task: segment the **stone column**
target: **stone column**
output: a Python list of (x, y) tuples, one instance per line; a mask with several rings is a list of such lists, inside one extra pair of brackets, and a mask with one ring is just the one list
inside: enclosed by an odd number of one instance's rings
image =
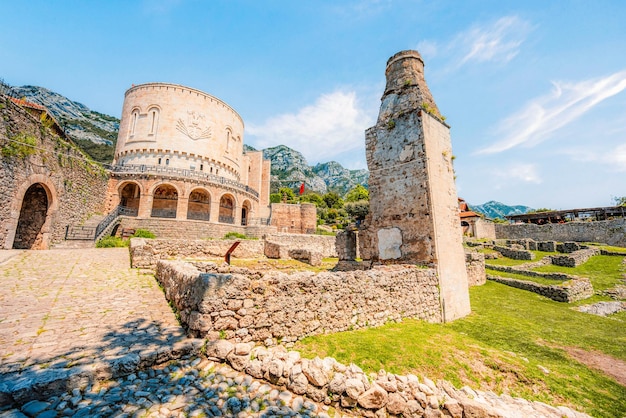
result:
[(423, 60), (417, 51), (402, 51), (388, 59), (386, 71), (387, 80), (376, 125), (366, 131), (366, 154), (369, 171), (370, 211), (362, 234), (362, 257), (375, 262), (419, 264), (435, 268), (439, 278), (442, 317), (447, 321), (462, 317), (470, 313), (467, 277), (453, 167), (449, 127), (444, 121), (425, 82)]

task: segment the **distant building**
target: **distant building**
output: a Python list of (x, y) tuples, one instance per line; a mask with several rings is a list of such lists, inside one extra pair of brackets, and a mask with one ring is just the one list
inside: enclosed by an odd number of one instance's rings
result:
[(463, 198), (458, 198), (459, 206), (459, 215), (464, 236), (481, 239), (480, 238), (496, 239), (495, 230), (495, 226), (493, 222), (485, 219), (480, 215), (471, 210)]

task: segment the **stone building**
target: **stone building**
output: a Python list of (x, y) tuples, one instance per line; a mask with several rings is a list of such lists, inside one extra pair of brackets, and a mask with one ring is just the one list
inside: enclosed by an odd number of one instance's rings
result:
[(108, 211), (118, 207), (123, 215), (140, 219), (162, 219), (189, 220), (243, 227), (251, 225), (267, 225), (269, 216), (269, 199), (270, 162), (263, 159), (263, 152), (243, 152), (244, 122), (237, 112), (221, 100), (201, 91), (179, 85), (162, 83), (148, 83), (131, 87), (125, 94), (119, 133), (107, 195)]
[(424, 79), (424, 62), (417, 51), (402, 51), (391, 57), (386, 65), (386, 84), (376, 125), (366, 131), (366, 155), (369, 172), (370, 210), (360, 234), (361, 258), (376, 263), (415, 263), (435, 268), (439, 282), (441, 304), (444, 320), (450, 320), (467, 315), (470, 311), (468, 288), (457, 195), (455, 186), (449, 126), (445, 123)]

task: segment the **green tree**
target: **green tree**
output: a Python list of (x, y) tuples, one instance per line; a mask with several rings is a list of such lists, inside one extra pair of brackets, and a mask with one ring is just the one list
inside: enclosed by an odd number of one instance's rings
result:
[(613, 201), (614, 200), (616, 206), (626, 206), (626, 196), (621, 196), (623, 197), (613, 197)]
[(281, 203), (282, 199), (282, 197), (280, 193), (273, 193), (271, 194), (270, 195), (270, 203)]
[(358, 201), (369, 200), (369, 192), (364, 186), (359, 184), (352, 189), (347, 193), (345, 198), (346, 202), (356, 202)]
[(344, 207), (345, 210), (350, 217), (357, 221), (361, 221), (364, 220), (366, 216), (369, 212), (369, 200), (360, 200), (353, 202), (347, 202)]
[(322, 196), (317, 193), (313, 192), (308, 192), (299, 197), (299, 201), (305, 203), (314, 203), (317, 208), (325, 206), (325, 202), (322, 198)]
[(288, 203), (294, 203), (296, 199), (295, 192), (290, 188), (286, 187), (282, 187), (279, 189), (279, 193), (281, 196), (281, 201), (287, 200), (285, 201)]
[(329, 192), (322, 196), (322, 198), (326, 204), (326, 206), (330, 209), (340, 209), (342, 208), (344, 204), (343, 200), (337, 193), (333, 192)]

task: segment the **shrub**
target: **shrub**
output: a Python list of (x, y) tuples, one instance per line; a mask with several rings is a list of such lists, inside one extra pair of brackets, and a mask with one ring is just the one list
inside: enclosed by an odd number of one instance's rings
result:
[(236, 232), (228, 232), (228, 233), (224, 235), (223, 239), (249, 239), (246, 235)]
[(156, 235), (150, 231), (145, 229), (137, 229), (133, 235), (131, 236), (134, 237), (143, 238), (147, 238), (151, 239), (156, 238)]
[(96, 244), (96, 248), (106, 248), (125, 247), (129, 247), (129, 240), (124, 240), (118, 237), (113, 236), (109, 236), (99, 240)]
[(37, 144), (37, 140), (34, 136), (22, 133), (18, 133), (15, 137), (11, 138), (10, 142), (6, 145), (2, 147), (1, 151), (2, 157), (18, 157), (23, 159), (37, 152), (35, 147)]

